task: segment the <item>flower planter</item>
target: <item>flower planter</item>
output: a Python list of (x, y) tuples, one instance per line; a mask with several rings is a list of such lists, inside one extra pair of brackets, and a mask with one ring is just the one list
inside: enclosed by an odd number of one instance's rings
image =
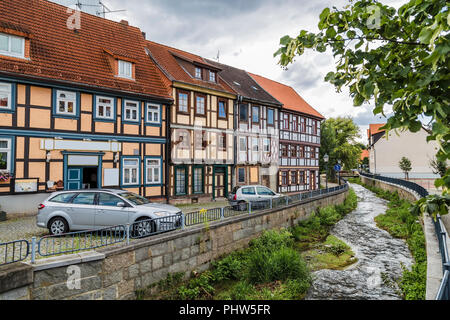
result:
[(2, 211), (0, 211), (0, 221), (6, 221), (6, 212)]

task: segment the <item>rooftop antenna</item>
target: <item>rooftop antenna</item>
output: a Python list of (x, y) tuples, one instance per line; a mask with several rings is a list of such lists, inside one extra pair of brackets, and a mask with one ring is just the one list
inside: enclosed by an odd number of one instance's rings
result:
[(106, 14), (120, 12), (125, 12), (128, 10), (112, 10), (107, 7), (103, 2), (99, 0), (99, 5), (102, 9), (102, 11), (97, 11), (97, 15), (102, 15), (103, 18), (105, 18)]
[(97, 4), (88, 3), (84, 3), (79, 0), (77, 0), (75, 4), (78, 10), (83, 11), (83, 7), (96, 7), (98, 8), (95, 13), (96, 15), (97, 16), (105, 18), (106, 14), (118, 12), (123, 12), (127, 10), (112, 10), (107, 7), (103, 2), (99, 0)]
[(220, 50), (219, 48), (216, 58), (213, 59), (216, 60), (218, 63), (220, 59)]

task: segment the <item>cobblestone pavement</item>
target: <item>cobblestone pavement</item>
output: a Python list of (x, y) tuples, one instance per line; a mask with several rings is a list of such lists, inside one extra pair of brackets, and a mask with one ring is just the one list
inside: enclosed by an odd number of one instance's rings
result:
[(30, 240), (34, 236), (42, 236), (48, 234), (47, 230), (40, 228), (36, 226), (36, 219), (33, 215), (32, 217), (28, 217), (16, 218), (5, 221), (0, 223), (0, 242), (7, 242), (15, 240), (22, 239)]

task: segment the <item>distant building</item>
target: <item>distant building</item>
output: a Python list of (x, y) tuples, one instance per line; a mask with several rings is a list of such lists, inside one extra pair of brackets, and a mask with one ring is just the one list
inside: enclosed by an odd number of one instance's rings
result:
[(399, 132), (391, 131), (387, 136), (386, 131), (380, 128), (386, 124), (370, 124), (368, 131), (369, 153), (369, 164), (370, 172), (386, 176), (398, 178), (404, 178), (404, 174), (399, 166), (399, 162), (403, 156), (411, 160), (412, 169), (409, 173), (409, 179), (434, 179), (440, 177), (434, 174), (430, 166), (430, 162), (435, 156), (438, 150), (438, 144), (434, 141), (427, 142), (426, 138), (428, 133), (423, 129), (416, 133), (408, 131)]

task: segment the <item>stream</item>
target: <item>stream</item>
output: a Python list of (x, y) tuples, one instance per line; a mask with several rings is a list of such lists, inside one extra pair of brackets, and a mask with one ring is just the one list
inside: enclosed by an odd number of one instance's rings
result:
[(388, 232), (377, 227), (374, 218), (387, 210), (387, 201), (377, 197), (374, 193), (357, 184), (350, 184), (358, 197), (358, 205), (356, 209), (347, 215), (332, 228), (331, 234), (346, 242), (352, 249), (359, 261), (344, 270), (332, 270), (324, 269), (313, 273), (314, 281), (307, 295), (306, 300), (324, 300), (328, 299), (337, 300), (352, 299), (375, 300), (398, 300), (402, 299), (395, 282), (403, 275), (402, 264), (409, 269), (414, 262), (405, 240), (393, 238)]

